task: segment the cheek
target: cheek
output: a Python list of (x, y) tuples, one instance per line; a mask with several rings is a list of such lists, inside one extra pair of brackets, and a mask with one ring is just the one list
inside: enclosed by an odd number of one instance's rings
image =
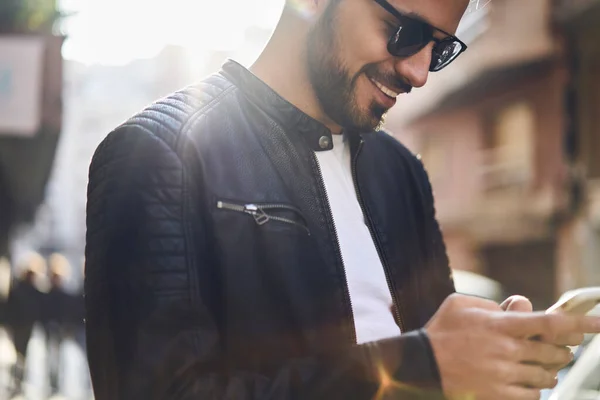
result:
[(354, 94), (356, 104), (361, 108), (366, 108), (370, 107), (373, 100), (374, 93), (374, 89), (373, 85), (363, 73), (357, 80), (356, 82)]
[(367, 65), (374, 64), (380, 64), (388, 61), (391, 57), (387, 50), (387, 39), (376, 32), (374, 34), (366, 35), (361, 35), (362, 37), (360, 41), (355, 42), (354, 48), (351, 52), (354, 56), (359, 70)]
[(341, 52), (340, 56), (350, 71), (355, 74), (367, 65), (383, 63), (393, 58), (387, 51), (387, 43), (389, 38), (381, 29), (356, 19), (351, 23), (338, 30), (338, 41)]

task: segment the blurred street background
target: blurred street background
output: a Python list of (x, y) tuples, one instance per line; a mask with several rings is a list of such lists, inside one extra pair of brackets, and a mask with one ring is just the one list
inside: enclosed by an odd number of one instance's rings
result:
[[(215, 72), (227, 57), (250, 66), (268, 39), (282, 9), (283, 0), (0, 0), (0, 400), (15, 398), (40, 399), (92, 399), (85, 357), (82, 298), (87, 172), (95, 148), (114, 127), (155, 100)], [(469, 50), (448, 69), (431, 75), (427, 86), (401, 98), (386, 120), (385, 128), (421, 156), (429, 172), (436, 198), (437, 211), (460, 291), (496, 298), (518, 293), (529, 297), (538, 311), (547, 308), (566, 290), (600, 284), (600, 0), (475, 0), (457, 35), (469, 45)], [(592, 362), (580, 373), (582, 383), (560, 399), (600, 399), (600, 361)]]

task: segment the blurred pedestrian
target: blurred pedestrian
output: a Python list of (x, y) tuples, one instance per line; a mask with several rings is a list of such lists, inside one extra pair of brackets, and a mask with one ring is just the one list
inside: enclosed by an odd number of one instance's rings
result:
[[(83, 286), (82, 284), (71, 298), (69, 317), (74, 332), (76, 343), (78, 344), (85, 355), (86, 350), (85, 327), (85, 306), (84, 299)], [(82, 283), (85, 276), (85, 258), (83, 258), (81, 265), (81, 271)]]
[(62, 365), (61, 361), (60, 352), (61, 346), (66, 336), (73, 333), (72, 330), (70, 314), (72, 305), (71, 296), (65, 290), (65, 283), (70, 278), (71, 268), (68, 259), (62, 254), (54, 253), (49, 257), (48, 262), (49, 281), (50, 285), (48, 292), (44, 295), (43, 310), (43, 322), (46, 338), (47, 360), (50, 389), (53, 396), (59, 392), (59, 378)]
[(0, 261), (0, 327), (6, 326), (8, 317), (7, 312), (7, 305), (8, 297), (10, 292), (11, 280), (11, 267), (10, 263), (7, 258), (1, 256)]
[(13, 369), (13, 377), (14, 383), (13, 390), (13, 394), (21, 393), (25, 371), (27, 350), (35, 323), (41, 320), (41, 315), (42, 293), (39, 289), (39, 285), (40, 281), (46, 273), (46, 263), (43, 257), (36, 253), (31, 253), (18, 267), (18, 279), (14, 281), (10, 290), (7, 304), (8, 324), (12, 339), (17, 355), (17, 359)]

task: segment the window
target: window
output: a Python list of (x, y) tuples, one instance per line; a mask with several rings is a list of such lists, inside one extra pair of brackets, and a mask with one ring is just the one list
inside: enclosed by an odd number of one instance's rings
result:
[(534, 111), (528, 102), (519, 102), (504, 107), (492, 116), (489, 126), (489, 130), (486, 135), (483, 164), (484, 168), (484, 181), (488, 189), (497, 189), (509, 187), (521, 186), (530, 180), (533, 172), (533, 163), (534, 141), (536, 125)]
[(443, 140), (439, 136), (431, 134), (422, 134), (421, 153), (421, 157), (433, 185), (435, 185), (439, 182), (447, 177), (448, 165), (449, 161), (448, 156), (448, 150), (445, 145)]

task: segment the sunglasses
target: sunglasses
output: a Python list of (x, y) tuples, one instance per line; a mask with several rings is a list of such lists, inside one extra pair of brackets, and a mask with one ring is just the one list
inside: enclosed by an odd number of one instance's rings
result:
[[(432, 52), (432, 58), (429, 70), (433, 72), (440, 71), (451, 63), (461, 54), (467, 50), (467, 45), (455, 36), (444, 31), (416, 18), (404, 15), (400, 12), (386, 0), (374, 0), (388, 12), (394, 16), (400, 23), (399, 27), (394, 34), (390, 37), (387, 47), (388, 52), (395, 57), (409, 57), (418, 53), (432, 41), (435, 43)], [(439, 39), (434, 36), (436, 31), (446, 35), (443, 39)]]

